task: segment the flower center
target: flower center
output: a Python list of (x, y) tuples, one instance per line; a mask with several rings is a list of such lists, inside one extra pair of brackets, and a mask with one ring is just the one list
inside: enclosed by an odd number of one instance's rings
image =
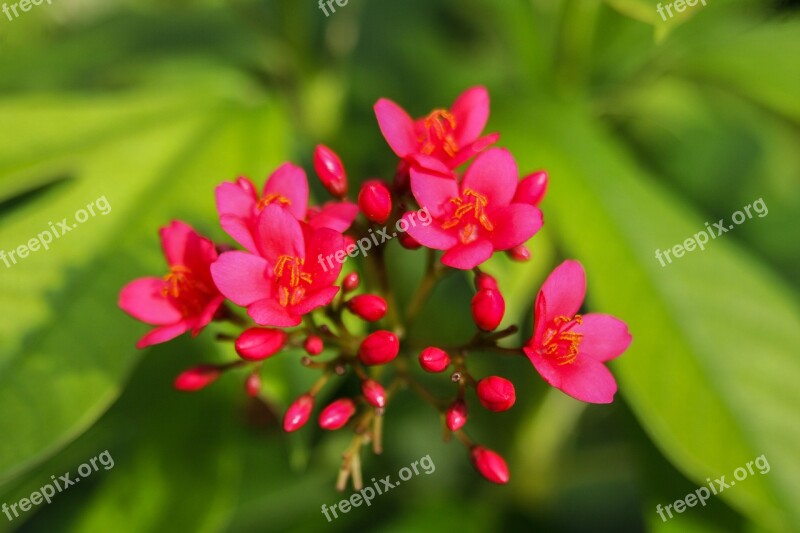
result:
[(284, 196), (277, 193), (271, 193), (262, 197), (259, 201), (257, 205), (258, 212), (262, 210), (267, 206), (275, 202), (285, 206), (291, 205), (291, 201)]
[(183, 316), (193, 316), (200, 313), (203, 309), (211, 293), (205, 285), (193, 275), (191, 270), (184, 266), (179, 265), (175, 265), (170, 268), (170, 272), (162, 278), (167, 282), (162, 289), (162, 295), (171, 299), (173, 304), (180, 310)]
[(302, 285), (303, 283), (311, 285), (312, 281), (312, 277), (310, 273), (303, 272), (304, 259), (292, 256), (285, 255), (281, 255), (274, 269), (278, 291), (280, 304), (284, 307), (297, 304), (303, 299), (306, 290)]
[(450, 229), (460, 226), (459, 237), (463, 244), (469, 244), (477, 239), (481, 227), (487, 231), (494, 231), (494, 226), (485, 212), (488, 202), (487, 197), (470, 189), (466, 189), (460, 197), (449, 200), (457, 206), (451, 217), (441, 225), (443, 229)]
[(577, 357), (579, 352), (579, 346), (584, 335), (570, 330), (576, 325), (582, 324), (582, 319), (581, 315), (575, 315), (574, 319), (564, 316), (557, 316), (544, 334), (543, 347), (543, 354), (554, 361), (557, 365), (564, 365), (572, 363)]
[(454, 138), (454, 134), (456, 126), (456, 120), (454, 115), (448, 111), (443, 109), (436, 109), (422, 120), (424, 130), (419, 140), (423, 143), (422, 152), (428, 156), (440, 150), (451, 157), (455, 156), (459, 148)]

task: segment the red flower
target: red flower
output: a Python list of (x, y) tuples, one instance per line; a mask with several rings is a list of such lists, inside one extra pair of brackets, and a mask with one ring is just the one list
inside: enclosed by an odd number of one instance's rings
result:
[(526, 203), (516, 203), (512, 201), (517, 187), (518, 173), (516, 164), (510, 153), (506, 149), (493, 148), (479, 155), (467, 170), (460, 183), (438, 162), (429, 158), (425, 159), (425, 167), (415, 167), (410, 170), (412, 192), (420, 206), (428, 209), (434, 221), (428, 225), (414, 224), (408, 219), (408, 233), (421, 244), (430, 248), (446, 251), (441, 260), (445, 265), (464, 270), (471, 269), (489, 259), (494, 251), (510, 249), (525, 242), (542, 227), (542, 213), (538, 208)]
[(302, 316), (318, 307), (328, 305), (340, 288), (333, 286), (341, 268), (341, 263), (334, 262), (333, 268), (324, 269), (322, 265), (322, 259), (343, 248), (343, 236), (336, 231), (326, 228), (315, 230), (305, 223), (299, 222), (292, 215), (278, 205), (269, 205), (259, 214), (255, 244), (259, 255), (238, 251), (224, 252), (210, 269), (213, 279), (220, 291), (235, 303), (248, 308), (249, 315), (260, 325), (287, 327), (299, 325)]
[(381, 98), (374, 107), (380, 128), (387, 142), (395, 153), (402, 159), (408, 160), (419, 154), (434, 157), (450, 168), (457, 167), (484, 149), (497, 141), (500, 135), (496, 133), (480, 138), (489, 116), (489, 95), (485, 88), (480, 86), (467, 89), (454, 102), (450, 110), (436, 109), (427, 116), (415, 121), (399, 106), (391, 100)]
[(625, 323), (610, 315), (590, 313), (582, 316), (576, 314), (583, 302), (586, 290), (585, 270), (578, 261), (570, 260), (564, 262), (549, 275), (538, 294), (535, 305), (534, 335), (523, 350), (542, 377), (551, 385), (579, 400), (592, 403), (610, 403), (617, 389), (615, 379), (603, 363), (618, 356), (628, 348), (632, 338)]
[(190, 330), (195, 336), (210, 322), (224, 300), (211, 278), (209, 267), (217, 258), (217, 253), (212, 242), (198, 234), (186, 223), (175, 221), (160, 230), (163, 251), (171, 271), (164, 278), (150, 277), (137, 279), (125, 286), (120, 293), (118, 304), (121, 309), (138, 320), (158, 327), (141, 338), (137, 344), (138, 349), (170, 340)]

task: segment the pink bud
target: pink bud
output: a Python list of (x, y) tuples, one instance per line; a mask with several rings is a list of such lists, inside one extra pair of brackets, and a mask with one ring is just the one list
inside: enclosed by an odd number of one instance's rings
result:
[(355, 315), (367, 321), (376, 321), (381, 319), (386, 314), (387, 308), (387, 304), (385, 300), (379, 296), (366, 294), (367, 295), (359, 295), (354, 297), (347, 302), (347, 308)]
[(530, 204), (537, 207), (544, 197), (548, 186), (548, 175), (546, 171), (537, 171), (527, 176), (519, 183), (514, 197), (512, 201), (515, 203), (521, 203)]
[(281, 350), (286, 343), (287, 339), (286, 333), (282, 330), (270, 328), (253, 327), (244, 331), (237, 339), (235, 343), (235, 348), (238, 354), (244, 359), (251, 361), (259, 361), (271, 356)]
[(512, 260), (520, 262), (524, 262), (530, 260), (531, 256), (530, 252), (526, 246), (521, 244), (511, 249), (506, 252)]
[(385, 364), (391, 361), (398, 355), (399, 349), (399, 340), (395, 334), (389, 331), (383, 330), (379, 330), (367, 336), (361, 344), (358, 352), (360, 360), (366, 365), (378, 365)]
[(447, 409), (446, 416), (446, 423), (448, 428), (452, 431), (456, 431), (465, 425), (467, 418), (467, 408), (466, 403), (462, 400), (457, 400)]
[(483, 272), (479, 272), (476, 276), (474, 282), (477, 291), (484, 289), (495, 290), (499, 290), (498, 285), (496, 279), (492, 276), (488, 274)]
[(286, 432), (292, 432), (301, 428), (308, 420), (314, 405), (314, 398), (309, 394), (304, 394), (296, 399), (289, 407), (285, 414), (283, 422), (283, 427)]
[(484, 331), (493, 331), (499, 325), (503, 318), (505, 310), (505, 302), (500, 292), (496, 290), (486, 289), (482, 289), (477, 292), (473, 298), (471, 307), (474, 321), (479, 328)]
[(358, 274), (354, 272), (352, 272), (345, 277), (343, 281), (342, 285), (344, 292), (351, 292), (357, 289), (360, 283), (360, 278)]
[(336, 430), (344, 426), (348, 421), (356, 412), (356, 407), (353, 401), (347, 398), (343, 398), (335, 401), (322, 410), (319, 416), (318, 421), (321, 428), (328, 430)]
[(498, 412), (504, 411), (509, 409), (514, 405), (516, 398), (514, 385), (509, 380), (496, 376), (491, 376), (480, 380), (477, 384), (476, 391), (481, 404), (487, 409), (491, 411)]
[(387, 221), (392, 209), (392, 204), (391, 193), (385, 184), (380, 180), (369, 180), (364, 182), (358, 196), (358, 204), (361, 210), (370, 221), (382, 224)]
[(347, 176), (342, 163), (338, 155), (329, 148), (323, 145), (318, 145), (315, 150), (313, 160), (315, 170), (322, 184), (331, 195), (335, 197), (342, 198), (347, 194), (348, 188)]
[(399, 238), (399, 243), (405, 248), (410, 250), (414, 250), (419, 249), (422, 245), (417, 241), (409, 234), (405, 232), (400, 232), (398, 236)]
[(245, 381), (245, 390), (248, 396), (252, 397), (256, 397), (259, 393), (261, 388), (261, 379), (258, 373), (254, 372), (247, 377)]
[(419, 359), (421, 367), (428, 372), (435, 373), (444, 371), (450, 365), (450, 357), (445, 351), (435, 347), (426, 347), (420, 354)]
[(362, 382), (362, 392), (368, 403), (378, 408), (383, 408), (386, 404), (386, 394), (384, 388), (376, 381), (369, 379)]
[(174, 381), (174, 388), (180, 391), (191, 392), (199, 390), (214, 382), (221, 374), (221, 369), (213, 365), (200, 365), (189, 369), (180, 374)]
[(318, 355), (323, 351), (324, 347), (324, 343), (322, 339), (318, 336), (314, 335), (309, 335), (305, 340), (303, 344), (304, 349), (309, 355), (313, 356)]
[(474, 466), (483, 477), (491, 482), (499, 484), (506, 484), (510, 479), (508, 468), (505, 461), (500, 455), (493, 451), (479, 446), (474, 446), (470, 451), (471, 458)]

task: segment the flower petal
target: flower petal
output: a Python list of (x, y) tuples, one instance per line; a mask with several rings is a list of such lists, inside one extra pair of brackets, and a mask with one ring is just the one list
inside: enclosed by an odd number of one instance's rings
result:
[(459, 197), (458, 185), (454, 177), (443, 177), (438, 174), (423, 168), (412, 167), (410, 170), (411, 186), (412, 192), (420, 207), (427, 208), (431, 215), (435, 218), (439, 218), (446, 215), (446, 207), (449, 203), (451, 199)]
[(171, 305), (169, 299), (165, 297), (162, 291), (167, 284), (163, 279), (154, 277), (139, 278), (129, 283), (121, 290), (118, 301), (119, 307), (124, 311), (138, 320), (153, 325), (161, 325), (172, 324), (182, 319), (181, 311)]
[[(227, 215), (235, 215), (243, 218), (252, 216), (253, 210), (257, 203), (257, 199), (255, 195), (254, 187), (250, 181), (245, 178), (239, 178), (238, 183), (225, 182), (215, 188), (215, 196), (217, 208), (220, 216)], [(245, 183), (244, 187), (239, 183)]]
[(248, 314), (252, 317), (254, 321), (260, 325), (279, 327), (292, 327), (301, 323), (301, 316), (292, 313), (273, 299), (264, 299), (254, 303), (248, 307)]
[(450, 167), (455, 168), (467, 161), (498, 141), (500, 137), (500, 133), (493, 133), (482, 137), (472, 143), (462, 146), (458, 152), (449, 163)]
[(309, 200), (309, 187), (307, 177), (305, 172), (302, 168), (288, 162), (278, 167), (270, 176), (265, 184), (263, 194), (265, 196), (269, 194), (278, 194), (289, 200), (289, 205), (285, 206), (292, 214), (296, 218), (299, 220), (305, 219)]
[(187, 246), (187, 242), (191, 235), (196, 233), (194, 229), (186, 223), (181, 221), (173, 220), (169, 225), (161, 228), (159, 232), (160, 234), (162, 247), (166, 260), (170, 266), (178, 265), (185, 266), (185, 257)]
[(545, 281), (540, 290), (546, 299), (545, 316), (537, 316), (536, 320), (545, 320), (545, 324), (560, 316), (572, 318), (577, 312), (584, 301), (586, 289), (586, 283), (585, 272), (580, 262), (573, 260), (566, 260), (553, 270)]
[(298, 315), (303, 315), (319, 307), (329, 304), (339, 291), (339, 287), (329, 286), (310, 294), (306, 295), (300, 303), (291, 307), (291, 312)]
[(462, 146), (473, 142), (478, 139), (488, 120), (490, 108), (490, 101), (488, 92), (485, 87), (477, 86), (466, 90), (456, 99), (451, 108), (451, 112), (455, 116), (456, 122), (455, 139), (458, 145)]
[(259, 216), (257, 227), (256, 244), (261, 255), (273, 266), (277, 263), (280, 256), (287, 255), (292, 257), (305, 258), (305, 248), (303, 235), (300, 223), (291, 213), (274, 203), (265, 207)]
[(333, 268), (328, 267), (327, 257), (335, 256), (336, 252), (345, 247), (343, 234), (328, 228), (322, 228), (315, 230), (309, 228), (308, 232), (306, 254), (308, 261), (304, 266), (304, 270), (311, 273), (314, 287), (325, 287), (335, 283), (343, 264), (335, 260), (331, 261)]
[(234, 239), (239, 244), (253, 254), (258, 254), (258, 250), (256, 246), (253, 234), (254, 233), (247, 221), (247, 220), (236, 215), (222, 215), (220, 218), (220, 224), (224, 231)]
[(493, 252), (492, 244), (488, 240), (480, 239), (468, 244), (458, 244), (450, 249), (442, 256), (441, 261), (444, 265), (463, 270), (469, 270), (479, 265), (490, 258)]
[(387, 142), (397, 156), (403, 158), (417, 151), (418, 143), (414, 131), (414, 123), (410, 116), (399, 106), (390, 100), (382, 98), (374, 105), (374, 109), (381, 131)]
[(416, 217), (415, 212), (407, 212), (403, 216), (406, 222), (407, 228), (407, 233), (419, 243), (429, 248), (440, 250), (447, 250), (457, 245), (458, 243), (457, 233), (452, 230), (446, 230), (440, 227), (436, 222), (425, 225), (416, 223)]
[(489, 209), (505, 206), (510, 203), (515, 193), (518, 181), (518, 170), (515, 160), (508, 150), (501, 148), (491, 148), (478, 155), (466, 171), (461, 184), (461, 192), (469, 189), (486, 196)]
[(604, 362), (612, 359), (623, 353), (631, 343), (632, 337), (625, 322), (611, 315), (594, 313), (590, 313), (582, 316), (582, 323), (574, 327), (573, 331), (583, 335), (579, 348), (580, 353), (597, 361)]
[(496, 250), (507, 250), (523, 243), (535, 234), (543, 226), (542, 211), (530, 205), (513, 203), (508, 206), (492, 212), (489, 217), (494, 225), (491, 239)]
[(195, 318), (194, 322), (191, 324), (192, 336), (196, 336), (202, 329), (212, 321), (217, 311), (224, 302), (226, 297), (219, 295), (209, 301), (199, 316)]
[(560, 365), (554, 364), (540, 355), (536, 351), (526, 347), (524, 350), (536, 369), (546, 382), (576, 399), (586, 402), (603, 404), (612, 402), (617, 389), (615, 379), (609, 370), (600, 362), (588, 357), (580, 356), (570, 364)]
[(137, 342), (136, 346), (139, 350), (155, 344), (159, 344), (176, 338), (190, 329), (190, 321), (186, 320), (183, 320), (177, 323), (163, 326), (154, 329), (145, 335)]
[(309, 212), (308, 217), (308, 224), (315, 229), (323, 228), (323, 227), (332, 229), (341, 233), (347, 230), (358, 215), (359, 211), (358, 205), (352, 202), (346, 201), (337, 202), (332, 201), (326, 203), (316, 212)]
[(256, 255), (238, 251), (223, 252), (215, 263), (211, 265), (211, 272), (215, 285), (224, 296), (241, 306), (247, 306), (256, 301), (269, 297), (271, 293), (268, 278), (270, 267), (265, 259)]

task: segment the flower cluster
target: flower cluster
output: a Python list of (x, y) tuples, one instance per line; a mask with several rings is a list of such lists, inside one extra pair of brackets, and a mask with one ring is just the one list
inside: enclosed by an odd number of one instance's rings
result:
[[(605, 363), (625, 351), (632, 340), (625, 323), (607, 314), (580, 314), (587, 285), (582, 265), (567, 259), (548, 276), (535, 300), (533, 336), (523, 347), (503, 347), (498, 342), (519, 331), (516, 325), (497, 331), (506, 311), (500, 283), (480, 266), (500, 250), (519, 262), (531, 258), (525, 244), (544, 224), (539, 206), (548, 186), (548, 173), (539, 170), (521, 179), (511, 152), (495, 147), (499, 134), (482, 135), (489, 116), (489, 95), (483, 87), (474, 87), (459, 96), (450, 109), (438, 109), (415, 121), (396, 103), (381, 98), (374, 106), (379, 128), (399, 160), (393, 181), (364, 180), (355, 203), (347, 199), (349, 184), (344, 166), (334, 150), (320, 145), (315, 150), (312, 166), (333, 201), (309, 207), (309, 186), (304, 169), (288, 162), (272, 172), (261, 190), (246, 176), (217, 186), (216, 201), (220, 225), (242, 249), (203, 238), (186, 223), (175, 221), (161, 230), (161, 240), (169, 271), (164, 277), (147, 277), (130, 282), (120, 293), (119, 307), (135, 318), (156, 327), (136, 344), (140, 348), (170, 340), (190, 330), (195, 336), (213, 320), (229, 321), (241, 329), (236, 335), (218, 334), (219, 341), (233, 341), (238, 359), (224, 364), (195, 366), (176, 378), (177, 390), (199, 391), (233, 368), (247, 367), (246, 393), (274, 402), (261, 387), (260, 372), (266, 360), (292, 346), (306, 350), (299, 363), (321, 373), (315, 384), (287, 406), (282, 425), (286, 433), (300, 430), (311, 419), (320, 391), (337, 381), (358, 380), (360, 394), (321, 405), (316, 421), (324, 431), (353, 427), (355, 441), (345, 452), (337, 486), (342, 491), (350, 478), (357, 491), (362, 485), (360, 450), (370, 442), (375, 453), (382, 451), (382, 422), (391, 400), (402, 390), (412, 389), (439, 411), (446, 433), (465, 445), (476, 470), (491, 483), (507, 483), (510, 474), (501, 455), (472, 441), (464, 429), (469, 420), (468, 395), (472, 390), (483, 408), (497, 413), (512, 408), (517, 398), (513, 382), (500, 376), (474, 377), (467, 368), (471, 351), (527, 357), (546, 382), (580, 401), (611, 403), (617, 386)], [(382, 247), (365, 257), (361, 268), (343, 272), (339, 261), (331, 268), (316, 259), (354, 250), (356, 240), (382, 225), (408, 219), (416, 208), (430, 213), (430, 225), (408, 223), (397, 241), (407, 250), (428, 249), (427, 271), (406, 309), (398, 310)], [(476, 290), (471, 309), (476, 331), (472, 339), (459, 346), (415, 346), (404, 335), (440, 279), (447, 273), (471, 270)], [(447, 375), (453, 394), (440, 399), (417, 380), (409, 362), (413, 357), (424, 372)]]

